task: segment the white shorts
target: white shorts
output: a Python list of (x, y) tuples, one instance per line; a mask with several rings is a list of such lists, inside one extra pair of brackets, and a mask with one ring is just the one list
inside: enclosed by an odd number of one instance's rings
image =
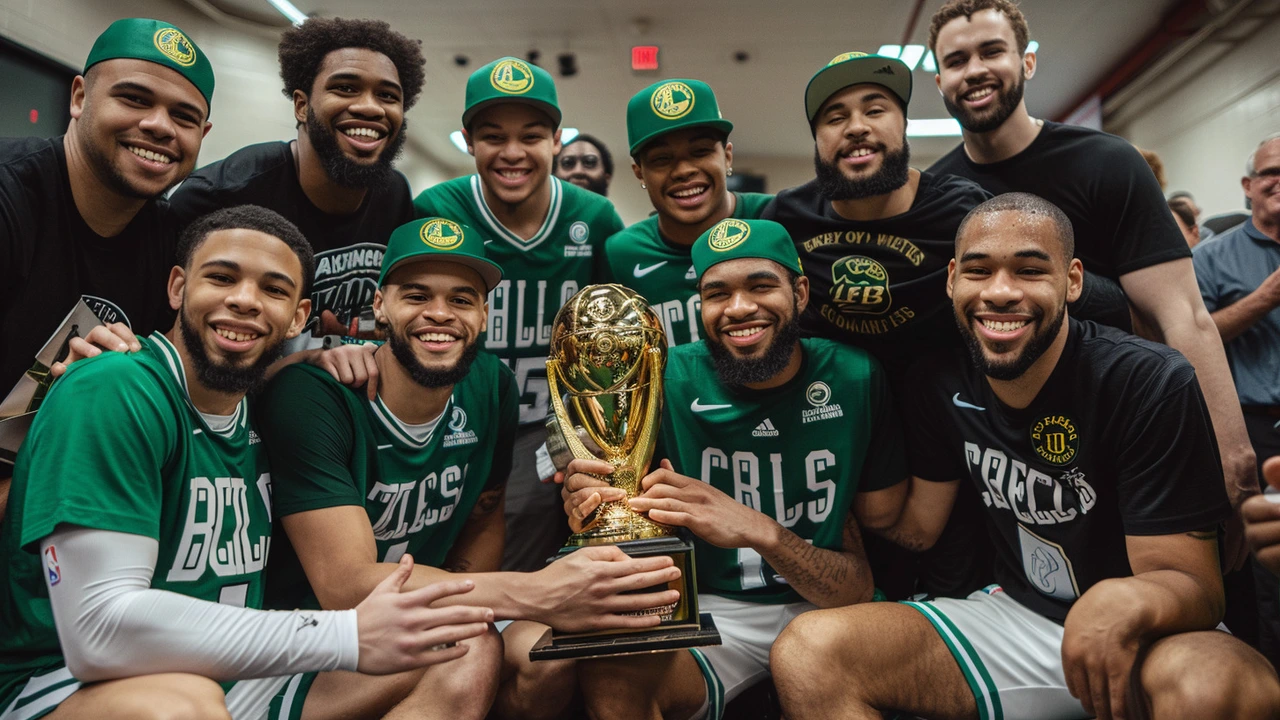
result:
[(965, 600), (941, 598), (927, 602), (905, 602), (925, 616), (939, 634), (956, 660), (975, 698), (980, 720), (1069, 720), (1092, 717), (1067, 690), (1061, 659), (1063, 627), (1027, 608), (1008, 596), (999, 585), (991, 585), (969, 595)]
[(768, 604), (746, 602), (715, 595), (699, 594), (699, 611), (712, 613), (722, 639), (723, 645), (689, 649), (703, 672), (707, 687), (706, 711), (695, 714), (694, 718), (720, 719), (726, 703), (769, 673), (769, 656), (771, 648), (778, 635), (797, 615), (817, 608), (812, 603)]
[[(317, 674), (313, 672), (287, 676), (237, 681), (226, 694), (226, 707), (234, 720), (296, 720), (300, 718), (307, 693)], [(0, 720), (34, 720), (50, 713), (82, 686), (64, 665), (55, 669), (32, 676), (8, 707), (0, 709)]]

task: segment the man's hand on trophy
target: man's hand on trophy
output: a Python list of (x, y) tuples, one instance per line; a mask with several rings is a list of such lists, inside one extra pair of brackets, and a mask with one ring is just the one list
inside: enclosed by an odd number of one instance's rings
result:
[(615, 468), (612, 464), (603, 460), (574, 458), (569, 464), (564, 472), (556, 474), (556, 481), (563, 483), (561, 493), (565, 511), (571, 528), (575, 533), (580, 533), (592, 526), (595, 521), (594, 513), (603, 502), (626, 500), (626, 493), (621, 489), (612, 487), (607, 481), (601, 478), (612, 473)]
[(641, 482), (642, 494), (630, 500), (631, 509), (647, 514), (654, 522), (687, 528), (704, 541), (723, 548), (755, 547), (758, 539), (768, 532), (768, 525), (773, 522), (765, 515), (740, 503), (707, 483), (676, 473), (668, 460), (663, 459), (658, 469), (644, 477)]
[(118, 322), (94, 327), (84, 338), (74, 337), (67, 343), (68, 353), (66, 358), (49, 366), (52, 377), (59, 377), (66, 371), (68, 366), (79, 360), (94, 357), (104, 351), (127, 352), (135, 352), (141, 350), (141, 345), (132, 331), (127, 325)]
[(680, 577), (680, 570), (674, 566), (670, 555), (632, 558), (615, 546), (603, 545), (581, 548), (531, 575), (544, 586), (539, 592), (529, 594), (541, 608), (535, 619), (566, 633), (618, 628), (644, 629), (659, 624), (658, 614), (645, 614), (646, 610), (671, 605), (679, 600), (680, 592), (671, 588), (649, 593), (641, 591), (667, 585)]

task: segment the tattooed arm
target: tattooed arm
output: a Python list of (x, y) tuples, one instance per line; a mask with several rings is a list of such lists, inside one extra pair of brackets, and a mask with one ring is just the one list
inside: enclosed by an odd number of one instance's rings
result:
[(505, 533), (503, 508), (505, 491), (505, 484), (498, 484), (496, 488), (487, 488), (480, 494), (470, 515), (444, 562), (443, 568), (451, 572), (491, 572), (499, 569), (503, 552)]
[(822, 608), (835, 607), (871, 600), (874, 593), (874, 583), (862, 543), (860, 530), (854, 513), (850, 512), (843, 530), (843, 549), (839, 551), (814, 547), (794, 533), (774, 522), (777, 544), (756, 548), (763, 558), (805, 599)]

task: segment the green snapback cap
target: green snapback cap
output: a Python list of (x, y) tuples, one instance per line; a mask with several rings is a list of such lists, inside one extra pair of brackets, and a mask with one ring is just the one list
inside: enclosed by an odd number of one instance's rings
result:
[(519, 102), (533, 105), (546, 112), (551, 116), (556, 127), (560, 125), (562, 115), (558, 105), (557, 91), (551, 75), (541, 68), (514, 57), (504, 57), (489, 63), (472, 73), (466, 84), (464, 112), (462, 116), (463, 128), (467, 127), (476, 113), (490, 105), (508, 102)]
[(766, 220), (728, 218), (714, 225), (701, 235), (692, 247), (693, 267), (699, 279), (711, 267), (721, 262), (745, 258), (761, 258), (774, 261), (799, 274), (804, 274), (792, 237), (780, 223)]
[(710, 86), (703, 82), (691, 79), (668, 79), (651, 85), (632, 97), (627, 105), (627, 128), (630, 153), (633, 157), (645, 143), (665, 133), (682, 128), (705, 126), (716, 128), (727, 134), (733, 130), (733, 124), (722, 117), (717, 100)]
[(846, 87), (867, 83), (880, 85), (891, 91), (902, 102), (904, 110), (909, 103), (913, 86), (911, 70), (905, 63), (897, 58), (856, 52), (847, 52), (834, 57), (810, 79), (805, 92), (805, 100), (807, 116), (811, 126), (822, 105), (833, 95)]
[(85, 73), (98, 62), (114, 59), (136, 59), (153, 62), (175, 70), (193, 84), (211, 106), (215, 82), (213, 68), (203, 51), (178, 28), (164, 21), (142, 18), (128, 18), (115, 21), (96, 39), (84, 66)]
[(378, 286), (383, 287), (391, 273), (399, 266), (408, 261), (427, 257), (444, 262), (454, 262), (474, 269), (481, 277), (486, 287), (486, 292), (493, 289), (502, 279), (503, 272), (501, 267), (486, 257), (483, 238), (469, 228), (454, 221), (438, 217), (429, 217), (416, 220), (401, 226), (392, 232), (384, 254)]

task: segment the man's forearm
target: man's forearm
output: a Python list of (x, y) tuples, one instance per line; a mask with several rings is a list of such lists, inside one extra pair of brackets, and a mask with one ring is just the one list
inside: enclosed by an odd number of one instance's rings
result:
[(1191, 574), (1175, 570), (1156, 570), (1125, 578), (1117, 578), (1104, 582), (1130, 584), (1137, 611), (1136, 621), (1139, 637), (1148, 642), (1177, 633), (1212, 629), (1221, 621), (1225, 608), (1225, 601), (1221, 593), (1206, 587)]
[(1243, 333), (1259, 321), (1275, 308), (1275, 304), (1265, 297), (1258, 291), (1254, 291), (1236, 302), (1215, 312), (1211, 316), (1223, 343), (1229, 342)]
[[(449, 580), (473, 580), (475, 588), (468, 593), (446, 597), (434, 603), (433, 607), (457, 605), (488, 607), (493, 609), (496, 620), (530, 619), (541, 620), (539, 609), (526, 599), (538, 595), (534, 586), (536, 580), (528, 573), (497, 572), (453, 573), (443, 569), (415, 563), (410, 579), (403, 586), (402, 592), (407, 592), (438, 582)], [(341, 609), (354, 608), (381, 582), (397, 568), (397, 563), (371, 563), (353, 571), (343, 572), (332, 593), (324, 593), (320, 587), (315, 588), (323, 609)]]
[(846, 550), (840, 551), (815, 547), (794, 533), (773, 521), (770, 536), (754, 548), (802, 597), (821, 608), (837, 607), (870, 600), (874, 593), (874, 583), (861, 546), (861, 539), (856, 531), (844, 533)]

